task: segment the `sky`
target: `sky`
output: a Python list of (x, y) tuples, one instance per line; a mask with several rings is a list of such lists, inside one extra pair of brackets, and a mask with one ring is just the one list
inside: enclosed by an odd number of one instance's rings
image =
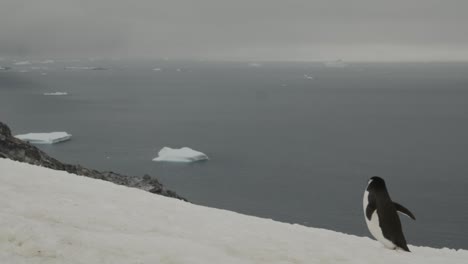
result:
[(271, 60), (308, 61), (341, 59), (352, 61), (417, 61), (468, 60), (468, 1), (463, 0), (265, 0), (42, 0), (0, 0), (0, 57), (96, 57), (197, 59), (220, 60)]

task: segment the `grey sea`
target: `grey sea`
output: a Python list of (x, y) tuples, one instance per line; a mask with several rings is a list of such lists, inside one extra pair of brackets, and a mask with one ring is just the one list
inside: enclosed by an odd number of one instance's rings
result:
[[(386, 180), (391, 197), (411, 210), (416, 215), (417, 221), (401, 216), (408, 244), (468, 249), (468, 63), (352, 63), (345, 67), (326, 67), (321, 63), (284, 63), (214, 62), (102, 60), (59, 61), (47, 64), (15, 65), (13, 61), (3, 60), (0, 65), (12, 69), (0, 71), (0, 120), (8, 124), (15, 133), (65, 131), (74, 135), (70, 141), (52, 145), (40, 145), (41, 149), (62, 161), (134, 175), (150, 174), (157, 177), (169, 188), (173, 189), (193, 203), (296, 224), (329, 229), (361, 236), (369, 236), (363, 214), (362, 197), (369, 177), (379, 175)], [(187, 164), (159, 163), (151, 161), (163, 146), (174, 147), (189, 147), (206, 153), (211, 159), (206, 162)], [(67, 96), (44, 96), (43, 92), (68, 92)]]

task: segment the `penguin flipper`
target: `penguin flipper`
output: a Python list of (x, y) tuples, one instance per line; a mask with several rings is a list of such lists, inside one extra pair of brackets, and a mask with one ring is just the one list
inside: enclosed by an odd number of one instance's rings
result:
[(414, 220), (416, 220), (415, 216), (406, 208), (403, 206), (395, 202), (394, 201), (395, 209), (398, 211), (413, 219)]
[(369, 203), (366, 209), (366, 212), (365, 213), (368, 220), (370, 221), (373, 213), (376, 209), (376, 207), (375, 203), (371, 203), (373, 202)]

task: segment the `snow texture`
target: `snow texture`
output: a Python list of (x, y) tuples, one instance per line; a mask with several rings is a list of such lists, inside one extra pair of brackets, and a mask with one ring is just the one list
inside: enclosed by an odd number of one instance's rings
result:
[(177, 162), (192, 162), (204, 160), (208, 160), (208, 156), (202, 152), (196, 151), (190, 148), (186, 147), (185, 147), (178, 149), (173, 149), (168, 147), (164, 147), (159, 151), (158, 156), (152, 160), (154, 161)]
[(21, 140), (34, 144), (52, 144), (68, 140), (70, 139), (72, 135), (67, 133), (68, 132), (52, 132), (48, 133), (31, 133), (19, 135), (14, 136)]
[(45, 93), (42, 95), (51, 96), (59, 96), (68, 95), (68, 93), (66, 92), (47, 92), (49, 93)]
[(410, 246), (412, 253), (387, 249), (375, 240), (319, 229), (277, 222), (271, 220), (243, 215), (229, 211), (204, 207), (99, 180), (76, 176), (63, 171), (57, 171), (0, 158), (0, 227), (0, 263), (31, 264), (61, 264), (65, 263), (92, 264), (110, 263), (114, 264), (175, 263), (207, 264), (216, 263), (230, 264), (253, 263), (304, 263), (392, 264), (396, 263), (419, 264), (455, 264), (468, 263), (468, 251)]

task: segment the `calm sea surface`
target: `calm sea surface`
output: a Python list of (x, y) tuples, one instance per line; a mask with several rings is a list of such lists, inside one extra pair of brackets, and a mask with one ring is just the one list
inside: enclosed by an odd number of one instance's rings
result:
[[(111, 170), (132, 175), (150, 174), (156, 176), (166, 185), (194, 203), (292, 223), (335, 230), (362, 236), (369, 235), (363, 217), (362, 196), (369, 177), (377, 175), (385, 178), (392, 198), (412, 210), (418, 221), (413, 221), (402, 216), (404, 230), (409, 244), (442, 247), (468, 248), (468, 64), (453, 63), (397, 64), (353, 64), (344, 68), (327, 68), (319, 63), (267, 63), (263, 64), (159, 61), (94, 61), (82, 60), (48, 64), (15, 66), (12, 62), (0, 61), (0, 66), (12, 66), (10, 71), (0, 71), (0, 120), (10, 125), (14, 133), (66, 131), (74, 135), (71, 141), (40, 148), (58, 159), (103, 170)], [(207, 162), (192, 164), (167, 164), (151, 162), (163, 146), (176, 147), (187, 146), (206, 153), (211, 159)], [(105, 70), (64, 69), (69, 66), (92, 66), (110, 68)], [(69, 96), (44, 96), (43, 92), (67, 91)]]

